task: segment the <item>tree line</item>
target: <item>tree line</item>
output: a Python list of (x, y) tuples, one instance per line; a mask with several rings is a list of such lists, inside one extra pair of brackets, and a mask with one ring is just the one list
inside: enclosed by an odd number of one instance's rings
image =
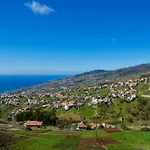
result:
[(37, 120), (35, 121), (42, 121), (44, 125), (50, 125), (55, 126), (57, 122), (58, 118), (56, 116), (56, 111), (52, 109), (53, 110), (47, 110), (40, 108), (38, 108), (34, 110), (28, 110), (17, 114), (16, 116), (16, 120), (19, 121), (26, 121), (28, 120), (33, 121)]

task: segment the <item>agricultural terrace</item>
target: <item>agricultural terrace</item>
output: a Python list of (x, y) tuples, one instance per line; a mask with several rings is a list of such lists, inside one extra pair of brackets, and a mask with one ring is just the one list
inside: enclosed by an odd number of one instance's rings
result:
[(81, 132), (73, 131), (61, 130), (55, 131), (51, 131), (44, 129), (42, 130), (35, 130), (31, 131), (19, 130), (13, 131), (13, 139), (9, 146), (9, 149), (14, 150), (67, 150), (74, 150), (78, 149), (83, 150), (97, 149), (99, 150), (103, 149), (114, 150), (149, 150), (150, 148), (150, 132), (134, 131), (127, 131), (129, 132), (122, 131), (112, 132), (114, 131), (109, 132), (102, 130), (98, 130), (97, 133), (97, 139), (96, 136), (96, 132), (95, 130), (89, 131), (79, 131)]

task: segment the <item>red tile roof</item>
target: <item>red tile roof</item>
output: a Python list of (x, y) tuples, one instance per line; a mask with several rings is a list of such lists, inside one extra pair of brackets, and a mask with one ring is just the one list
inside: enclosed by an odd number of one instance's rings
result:
[(93, 123), (90, 123), (89, 125), (92, 129), (96, 128), (97, 125)]
[(43, 123), (44, 122), (38, 121), (27, 121), (26, 124), (26, 126), (41, 126)]
[(81, 128), (86, 128), (87, 127), (83, 122), (79, 122), (81, 123), (78, 123), (78, 127)]

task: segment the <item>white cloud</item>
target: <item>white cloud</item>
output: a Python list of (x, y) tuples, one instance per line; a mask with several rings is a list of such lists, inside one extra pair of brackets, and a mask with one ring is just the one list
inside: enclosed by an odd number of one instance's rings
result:
[(115, 38), (112, 38), (112, 41), (115, 42), (116, 41)]
[(46, 5), (42, 5), (39, 3), (35, 1), (32, 1), (32, 3), (25, 3), (24, 5), (29, 8), (34, 12), (32, 13), (44, 15), (54, 12), (54, 9), (51, 8)]

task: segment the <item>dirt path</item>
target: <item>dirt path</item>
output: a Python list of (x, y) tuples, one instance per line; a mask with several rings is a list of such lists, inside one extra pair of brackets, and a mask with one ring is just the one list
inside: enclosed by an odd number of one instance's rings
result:
[(103, 130), (108, 133), (117, 132), (121, 132), (121, 130), (117, 128), (104, 128)]
[(82, 139), (80, 140), (78, 148), (83, 148), (81, 149), (86, 148), (100, 148), (105, 149), (107, 145), (112, 144), (121, 144), (119, 142), (115, 140), (110, 137), (106, 137), (108, 138), (98, 138), (97, 140), (94, 138)]

